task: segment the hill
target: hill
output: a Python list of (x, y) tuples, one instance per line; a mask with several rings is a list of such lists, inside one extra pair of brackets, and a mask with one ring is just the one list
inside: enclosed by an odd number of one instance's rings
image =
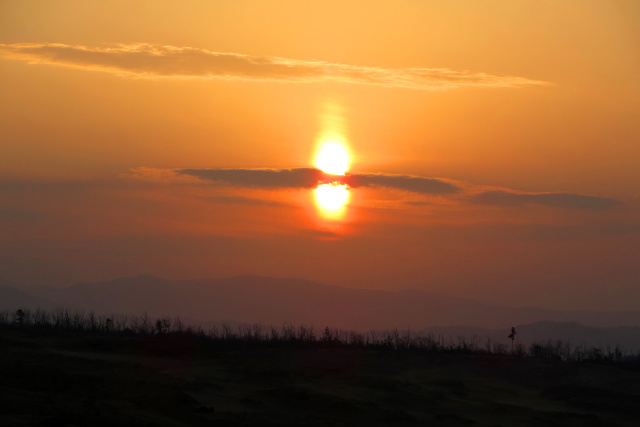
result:
[[(519, 338), (561, 339), (580, 342), (592, 337), (602, 344), (638, 342), (640, 319), (640, 312), (626, 312), (558, 311), (532, 307), (508, 307), (422, 291), (410, 290), (395, 292), (389, 291), (345, 288), (298, 279), (286, 279), (255, 276), (241, 276), (225, 279), (191, 280), (167, 280), (151, 276), (137, 276), (90, 284), (77, 284), (68, 288), (26, 287), (21, 291), (6, 287), (0, 287), (0, 309), (14, 310), (18, 307), (69, 308), (108, 314), (113, 313), (139, 314), (146, 312), (152, 316), (179, 316), (187, 321), (205, 324), (227, 322), (234, 323), (258, 323), (280, 325), (286, 323), (312, 325), (318, 329), (326, 326), (365, 331), (397, 328), (404, 329), (441, 331), (446, 336), (455, 336), (461, 330), (466, 330), (465, 335), (494, 336), (504, 340), (504, 331), (518, 324)], [(456, 329), (451, 326), (465, 326)]]
[(64, 425), (121, 426), (155, 425), (160, 426), (274, 426), (311, 426), (334, 425), (368, 426), (423, 425), (454, 426), (466, 425), (571, 426), (635, 426), (640, 415), (638, 408), (640, 372), (605, 363), (568, 363), (563, 361), (481, 353), (371, 349), (359, 346), (312, 346), (206, 339), (196, 334), (146, 334), (69, 331), (4, 325), (0, 330), (0, 409), (0, 426)]

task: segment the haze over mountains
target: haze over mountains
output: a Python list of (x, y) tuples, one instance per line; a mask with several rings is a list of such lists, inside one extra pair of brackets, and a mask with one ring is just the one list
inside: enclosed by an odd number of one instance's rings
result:
[(247, 275), (224, 279), (188, 280), (167, 280), (151, 276), (129, 277), (91, 284), (77, 284), (68, 288), (26, 287), (0, 281), (0, 310), (14, 310), (18, 308), (50, 308), (62, 307), (106, 314), (139, 314), (146, 312), (152, 316), (178, 316), (189, 321), (207, 325), (220, 322), (241, 323), (260, 323), (278, 325), (286, 323), (312, 325), (317, 328), (332, 327), (365, 331), (371, 330), (400, 329), (425, 330), (446, 336), (475, 335), (481, 338), (503, 339), (504, 331), (517, 324), (522, 340), (560, 339), (606, 345), (620, 344), (636, 348), (640, 342), (640, 312), (559, 311), (532, 307), (509, 307), (422, 291), (408, 290), (396, 292), (378, 290), (352, 289), (299, 279), (273, 278)]

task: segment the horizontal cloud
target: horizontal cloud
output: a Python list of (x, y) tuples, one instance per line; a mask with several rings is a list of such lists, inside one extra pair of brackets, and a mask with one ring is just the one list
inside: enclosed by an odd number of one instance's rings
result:
[(361, 187), (373, 187), (377, 186), (393, 188), (417, 193), (428, 194), (449, 194), (458, 192), (460, 188), (449, 182), (439, 179), (414, 176), (400, 175), (374, 174), (348, 174), (340, 181), (354, 188)]
[(289, 205), (278, 201), (236, 196), (209, 196), (202, 199), (213, 203), (224, 204), (233, 204), (255, 206), (265, 206), (278, 207), (291, 206)]
[(590, 196), (573, 193), (518, 193), (501, 190), (494, 190), (481, 193), (471, 197), (471, 201), (476, 203), (503, 206), (515, 206), (527, 204), (535, 204), (553, 207), (576, 209), (599, 210), (608, 209), (620, 204), (617, 200), (609, 198)]
[[(405, 175), (379, 174), (360, 174), (332, 175), (315, 168), (293, 168), (291, 169), (191, 169), (161, 170), (184, 176), (189, 176), (235, 187), (271, 189), (312, 189), (321, 184), (332, 183), (347, 185), (352, 188), (370, 187), (382, 187), (406, 191), (424, 195), (451, 195), (458, 199), (465, 200), (471, 203), (500, 206), (518, 206), (532, 204), (560, 208), (591, 210), (604, 210), (622, 204), (615, 199), (574, 193), (525, 193), (507, 189), (491, 190), (477, 193), (473, 186), (463, 187), (444, 179)], [(407, 201), (406, 204), (417, 205), (433, 204), (432, 201)], [(133, 169), (133, 173), (149, 173), (145, 168)], [(168, 172), (159, 172), (162, 176)], [(240, 202), (234, 199), (228, 202)]]
[(440, 179), (400, 175), (368, 174), (348, 174), (344, 176), (327, 174), (318, 169), (310, 168), (298, 168), (294, 169), (181, 169), (176, 172), (230, 185), (244, 187), (269, 188), (314, 188), (323, 183), (333, 183), (346, 184), (353, 188), (364, 187), (387, 187), (424, 194), (449, 194), (459, 192), (459, 188), (451, 183)]
[(295, 169), (182, 169), (175, 171), (181, 174), (195, 176), (199, 178), (223, 183), (234, 186), (254, 188), (272, 188), (276, 189), (293, 188), (314, 188), (318, 186), (318, 183), (324, 181), (326, 176), (323, 172), (317, 169), (309, 168), (299, 168)]
[(298, 82), (334, 81), (428, 90), (435, 90), (474, 86), (505, 87), (548, 84), (546, 82), (515, 76), (504, 76), (436, 68), (389, 68), (358, 66), (320, 61), (300, 60), (277, 57), (254, 56), (235, 53), (229, 53), (186, 47), (163, 46), (148, 44), (120, 44), (110, 48), (103, 48), (55, 43), (36, 44), (16, 43), (12, 44), (0, 44), (0, 57), (19, 59), (34, 63), (53, 64), (143, 78), (255, 79)]

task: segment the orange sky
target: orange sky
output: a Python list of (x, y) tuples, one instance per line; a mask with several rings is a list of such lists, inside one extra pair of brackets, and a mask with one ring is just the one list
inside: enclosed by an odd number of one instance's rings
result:
[[(4, 0), (0, 8), (0, 278), (21, 283), (62, 285), (146, 273), (172, 278), (216, 277), (247, 273), (305, 278), (348, 286), (394, 289), (418, 288), (508, 304), (571, 308), (636, 309), (640, 264), (640, 4), (636, 1), (378, 1), (365, 5), (357, 1), (240, 1), (128, 2)], [(337, 140), (349, 151), (348, 203), (339, 215), (323, 215), (306, 180), (322, 141)], [(265, 176), (254, 169), (271, 169)]]

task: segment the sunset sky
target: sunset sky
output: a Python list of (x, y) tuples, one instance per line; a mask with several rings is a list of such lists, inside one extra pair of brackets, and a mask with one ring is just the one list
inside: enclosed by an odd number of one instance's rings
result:
[[(640, 2), (635, 0), (437, 1), (426, 0), (336, 1), (46, 1), (1, 0), (0, 15), (0, 277), (10, 282), (61, 286), (142, 274), (171, 278), (209, 278), (248, 274), (302, 278), (349, 287), (397, 290), (418, 289), (518, 306), (531, 305), (568, 309), (637, 310), (640, 299)], [(317, 158), (329, 145), (328, 163), (343, 159), (348, 170), (327, 170)]]

